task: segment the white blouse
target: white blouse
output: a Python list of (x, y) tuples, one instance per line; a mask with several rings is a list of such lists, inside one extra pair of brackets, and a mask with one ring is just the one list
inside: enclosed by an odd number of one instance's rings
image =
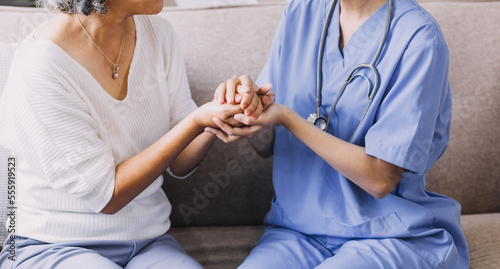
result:
[(123, 209), (111, 216), (99, 213), (111, 198), (114, 187), (116, 165), (142, 151), (161, 137), (196, 108), (190, 92), (179, 42), (170, 24), (158, 16), (135, 16), (137, 41), (128, 79), (128, 94), (122, 102), (109, 95), (85, 68), (52, 42), (27, 38), (19, 47), (14, 58), (5, 90), (0, 100), (0, 144), (14, 153), (17, 159), (17, 217), (15, 234), (47, 242), (57, 242), (73, 240), (137, 240), (150, 238), (161, 235), (169, 229), (171, 206), (161, 187), (163, 180), (161, 176)]

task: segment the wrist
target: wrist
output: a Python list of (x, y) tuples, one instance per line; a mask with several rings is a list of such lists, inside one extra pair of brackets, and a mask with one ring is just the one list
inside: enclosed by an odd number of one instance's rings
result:
[(188, 121), (193, 123), (193, 128), (195, 128), (198, 133), (203, 133), (205, 128), (208, 126), (207, 120), (207, 116), (208, 114), (203, 111), (205, 105), (203, 105), (195, 110), (195, 111), (188, 116)]
[(293, 118), (298, 115), (293, 110), (286, 106), (281, 106), (281, 110), (280, 117), (279, 116), (280, 122), (278, 123), (288, 129), (290, 128), (290, 124), (293, 122)]

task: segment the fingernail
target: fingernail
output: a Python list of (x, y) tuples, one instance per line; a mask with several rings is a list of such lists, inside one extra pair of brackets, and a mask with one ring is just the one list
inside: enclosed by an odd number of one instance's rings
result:
[(252, 113), (252, 111), (250, 110), (246, 110), (245, 112), (246, 116), (250, 116)]
[(234, 114), (234, 119), (238, 121), (241, 121), (243, 119), (243, 115), (241, 114), (236, 114), (235, 116)]

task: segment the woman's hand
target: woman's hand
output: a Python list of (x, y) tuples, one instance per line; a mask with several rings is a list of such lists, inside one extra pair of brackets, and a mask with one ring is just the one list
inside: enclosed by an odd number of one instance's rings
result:
[(219, 85), (214, 94), (214, 99), (220, 104), (228, 103), (229, 104), (240, 104), (240, 107), (245, 111), (245, 115), (251, 116), (256, 120), (262, 112), (274, 102), (274, 93), (268, 93), (272, 89), (272, 85), (268, 83), (259, 88), (251, 79), (248, 75), (238, 76), (236, 75)]
[(203, 131), (206, 127), (219, 128), (214, 121), (214, 119), (222, 120), (228, 124), (235, 126), (242, 126), (242, 124), (234, 119), (234, 115), (244, 113), (244, 110), (237, 104), (219, 104), (214, 101), (205, 104), (201, 106), (195, 111), (194, 115), (194, 119), (199, 129)]

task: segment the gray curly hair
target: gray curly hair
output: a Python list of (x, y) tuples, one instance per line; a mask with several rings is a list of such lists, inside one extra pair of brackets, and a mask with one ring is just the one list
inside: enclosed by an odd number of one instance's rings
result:
[(106, 14), (107, 12), (106, 4), (107, 0), (37, 0), (37, 4), (39, 7), (46, 8), (54, 12), (60, 12), (68, 14), (75, 14), (80, 13), (88, 16), (94, 11), (98, 14)]

